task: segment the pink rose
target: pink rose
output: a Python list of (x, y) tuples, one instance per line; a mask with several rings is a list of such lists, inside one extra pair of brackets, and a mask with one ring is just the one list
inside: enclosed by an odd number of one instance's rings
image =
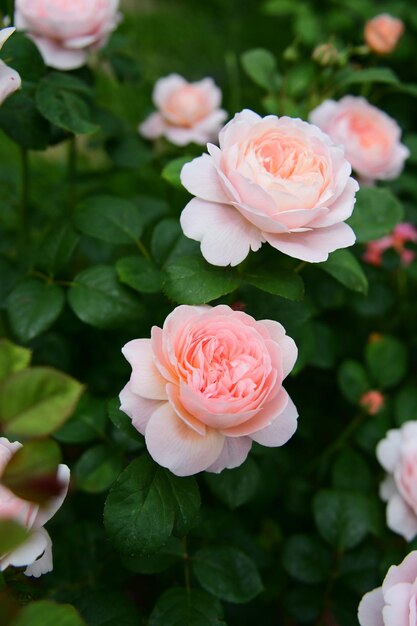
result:
[(136, 339), (125, 345), (122, 352), (133, 368), (131, 378), (120, 394), (121, 408), (131, 419), (136, 429), (145, 436), (148, 451), (156, 462), (180, 476), (191, 475), (206, 470), (217, 473), (226, 468), (237, 467), (244, 462), (254, 441), (266, 446), (280, 446), (287, 442), (296, 430), (298, 413), (295, 407), (281, 383), (294, 366), (297, 355), (297, 349), (292, 339), (286, 336), (284, 328), (277, 322), (269, 320), (255, 321), (251, 316), (224, 305), (214, 306), (183, 306), (176, 308), (166, 319), (163, 328), (152, 327), (151, 339)]
[(377, 414), (383, 406), (385, 401), (383, 395), (380, 391), (376, 390), (371, 390), (364, 393), (360, 398), (359, 404), (371, 415)]
[(47, 65), (60, 70), (71, 70), (83, 66), (86, 62), (89, 50), (104, 46), (110, 34), (116, 27), (121, 17), (118, 12), (119, 0), (15, 0), (15, 23), (18, 29), (26, 31), (37, 45)]
[(413, 243), (417, 243), (417, 229), (412, 224), (406, 223), (401, 223), (396, 226), (391, 234), (374, 241), (369, 242), (363, 255), (363, 259), (370, 264), (377, 266), (382, 265), (382, 254), (388, 249), (394, 249), (400, 257), (403, 265), (408, 265), (415, 259), (415, 252), (405, 248), (405, 244), (409, 242)]
[(181, 225), (186, 236), (201, 242), (201, 251), (207, 261), (218, 266), (236, 265), (245, 259), (251, 249), (256, 252), (265, 241), (285, 254), (308, 262), (321, 262), (327, 259), (329, 252), (352, 245), (356, 239), (351, 228), (343, 222), (352, 214), (358, 184), (350, 177), (351, 167), (344, 157), (343, 149), (333, 145), (330, 139), (317, 128), (301, 120), (271, 115), (263, 118), (248, 109), (236, 115), (220, 132), (220, 147), (208, 144), (209, 152), (185, 165), (181, 173), (181, 180), (186, 189), (197, 197), (191, 200), (182, 212)]
[(139, 131), (146, 139), (155, 139), (163, 136), (175, 145), (183, 146), (192, 142), (203, 145), (215, 138), (227, 116), (226, 112), (220, 108), (222, 94), (211, 78), (206, 78), (197, 82), (189, 83), (182, 77), (176, 74), (172, 74), (157, 81), (153, 91), (153, 101), (158, 111), (151, 114), (139, 127)]
[(411, 541), (417, 534), (417, 422), (410, 421), (405, 423), (398, 429), (389, 430), (385, 438), (379, 442), (376, 450), (377, 458), (388, 474), (386, 478), (381, 485), (380, 494), (382, 499), (388, 502), (387, 509), (387, 524), (390, 529), (404, 537), (407, 541)]
[[(18, 72), (8, 66), (2, 61), (0, 59), (0, 104), (2, 104), (6, 98), (17, 90), (21, 88), (21, 78)], [(0, 50), (9, 37), (17, 30), (13, 27), (9, 27), (0, 30)]]
[[(20, 567), (27, 566), (24, 573), (28, 576), (38, 577), (53, 570), (52, 549), (51, 537), (43, 527), (53, 516), (62, 504), (67, 493), (70, 476), (70, 471), (67, 466), (60, 464), (58, 468), (57, 478), (63, 487), (61, 493), (58, 497), (51, 499), (49, 503), (41, 507), (37, 504), (22, 499), (16, 496), (7, 488), (0, 484), (0, 519), (11, 519), (19, 523), (31, 531), (25, 542), (12, 552), (4, 555), (0, 555), (0, 571), (4, 571), (9, 565)], [(22, 447), (19, 442), (11, 443), (5, 438), (0, 438), (0, 477), (10, 459), (17, 450)]]
[(413, 551), (404, 559), (400, 565), (390, 567), (381, 587), (375, 589), (364, 596), (359, 604), (358, 615), (360, 626), (415, 626), (417, 614), (417, 551)]
[(371, 184), (376, 180), (386, 180), (398, 177), (404, 166), (404, 161), (409, 155), (409, 150), (400, 142), (401, 130), (396, 121), (379, 109), (371, 105), (362, 97), (345, 96), (340, 101), (326, 100), (310, 113), (309, 120), (327, 133), (336, 144), (344, 145), (346, 157), (363, 183)]
[(390, 54), (396, 47), (398, 42), (404, 31), (404, 23), (400, 20), (388, 14), (381, 14), (367, 21), (365, 25), (364, 35), (366, 43), (371, 50), (379, 54)]

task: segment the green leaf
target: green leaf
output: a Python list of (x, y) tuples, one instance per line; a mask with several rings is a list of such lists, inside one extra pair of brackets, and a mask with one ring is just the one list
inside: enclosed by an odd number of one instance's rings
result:
[(83, 134), (92, 133), (98, 130), (98, 125), (91, 123), (91, 113), (88, 105), (82, 96), (89, 95), (89, 90), (88, 86), (76, 77), (57, 72), (52, 72), (40, 81), (36, 94), (36, 104), (39, 111), (47, 120), (58, 127), (75, 134)]
[(356, 70), (347, 69), (340, 73), (339, 78), (340, 85), (346, 86), (354, 84), (373, 83), (395, 84), (393, 85), (399, 84), (398, 78), (390, 68), (368, 68)]
[(15, 142), (24, 149), (43, 150), (48, 146), (51, 138), (51, 131), (49, 123), (40, 115), (30, 94), (25, 88), (22, 91), (16, 92), (1, 105), (0, 110), (0, 128)]
[(74, 444), (87, 443), (96, 439), (105, 437), (106, 425), (107, 425), (106, 404), (102, 399), (91, 397), (85, 393), (81, 398), (75, 410), (69, 419), (58, 431), (54, 433), (54, 438), (60, 442)]
[(121, 198), (103, 195), (89, 198), (82, 202), (77, 208), (75, 214), (75, 223), (79, 230), (85, 234), (113, 244), (130, 244), (135, 242), (141, 236), (143, 228), (143, 222), (138, 208), (132, 203)]
[(49, 275), (54, 276), (60, 273), (68, 264), (71, 259), (79, 241), (79, 236), (74, 230), (71, 225), (64, 221), (59, 221), (52, 224), (52, 225), (40, 243), (35, 265), (42, 270), (46, 271)]
[(2, 49), (2, 56), (7, 59), (7, 65), (16, 70), (24, 81), (31, 81), (36, 82), (44, 76), (46, 72), (46, 67), (42, 57), (37, 46), (31, 39), (21, 32), (15, 32), (11, 38), (9, 38)]
[(348, 401), (354, 404), (358, 403), (362, 395), (371, 388), (371, 385), (365, 369), (361, 364), (353, 360), (346, 360), (341, 365), (338, 372), (338, 384), (342, 392)]
[(327, 261), (318, 264), (321, 268), (349, 289), (361, 293), (366, 294), (368, 289), (368, 282), (360, 264), (351, 252), (343, 248), (332, 253), (329, 257)]
[(65, 301), (64, 292), (59, 286), (41, 281), (33, 278), (28, 278), (18, 284), (9, 295), (7, 301), (6, 306), (11, 326), (13, 330), (21, 341), (27, 342), (33, 339), (49, 328), (56, 320), (62, 312)]
[(183, 257), (176, 260), (166, 268), (166, 276), (163, 285), (163, 289), (166, 295), (174, 301), (183, 304), (203, 304), (232, 292), (240, 286), (241, 279), (237, 273), (232, 270), (220, 269), (210, 265), (198, 257)]
[(81, 618), (79, 614), (73, 606), (67, 604), (59, 605), (54, 602), (47, 600), (40, 600), (42, 601), (32, 602), (24, 607), (19, 613), (17, 619), (13, 621), (12, 626), (87, 626)]
[(306, 535), (292, 535), (286, 541), (283, 556), (283, 565), (287, 572), (296, 580), (310, 584), (320, 583), (326, 580), (329, 576), (332, 563), (332, 558), (330, 553), (317, 538)]
[(241, 62), (244, 70), (254, 83), (268, 91), (277, 91), (280, 87), (282, 83), (282, 79), (277, 70), (276, 61), (275, 57), (267, 50), (260, 48), (247, 51), (241, 55)]
[(6, 339), (0, 339), (0, 381), (10, 374), (23, 370), (29, 366), (31, 359), (31, 351), (25, 348), (16, 345)]
[(178, 478), (156, 464), (147, 456), (142, 456), (131, 463), (118, 478), (111, 489), (105, 505), (104, 519), (107, 532), (117, 548), (122, 554), (132, 557), (140, 556), (158, 551), (167, 541), (173, 531), (183, 535), (189, 529), (200, 506), (200, 498), (197, 485), (194, 478)]
[(365, 356), (366, 362), (372, 376), (380, 387), (384, 389), (394, 386), (405, 376), (407, 369), (407, 352), (405, 346), (393, 337), (385, 336), (377, 341), (373, 341), (367, 344), (365, 352)]
[(350, 449), (345, 449), (337, 458), (332, 470), (332, 481), (335, 488), (344, 489), (369, 493), (372, 489), (372, 475), (368, 465), (361, 454)]
[(161, 291), (163, 274), (155, 266), (152, 262), (138, 256), (131, 256), (120, 259), (116, 264), (116, 268), (118, 275), (120, 281), (135, 290), (145, 293), (156, 293)]
[(142, 623), (137, 609), (126, 593), (122, 593), (109, 588), (101, 589), (87, 589), (83, 588), (75, 597), (70, 596), (71, 601), (89, 626), (138, 626)]
[(163, 179), (173, 186), (179, 188), (183, 188), (180, 177), (181, 171), (184, 165), (194, 159), (189, 155), (185, 155), (187, 156), (177, 158), (169, 162), (163, 169), (161, 174)]
[(108, 328), (119, 326), (143, 317), (144, 309), (140, 301), (121, 285), (117, 279), (116, 271), (112, 266), (96, 265), (83, 271), (76, 276), (68, 294), (69, 303), (75, 314), (85, 323), (100, 328)]
[(417, 419), (417, 391), (416, 387), (410, 386), (411, 387), (406, 387), (399, 392), (395, 400), (395, 409), (394, 414), (396, 423), (400, 426), (407, 421), (413, 421)]
[(356, 196), (356, 204), (352, 215), (347, 222), (355, 232), (358, 243), (364, 243), (374, 240), (391, 233), (393, 229), (403, 218), (403, 209), (400, 203), (392, 193), (388, 189), (364, 187), (359, 190)]
[(179, 257), (187, 255), (196, 248), (196, 242), (185, 237), (177, 219), (165, 219), (158, 223), (153, 232), (151, 243), (151, 251), (156, 263), (161, 266), (173, 261)]
[(127, 435), (132, 439), (139, 442), (143, 443), (143, 437), (136, 429), (133, 425), (131, 419), (124, 412), (120, 410), (120, 402), (118, 398), (116, 398), (109, 401), (108, 406), (108, 414), (109, 418), (116, 427), (122, 432)]
[(255, 565), (251, 559), (238, 549), (230, 547), (211, 547), (199, 550), (194, 556), (192, 562), (195, 575), (201, 586), (207, 591), (216, 597), (229, 602), (240, 603), (248, 602), (261, 592), (263, 588), (259, 574)]
[(21, 371), (7, 378), (0, 387), (0, 420), (7, 435), (18, 437), (40, 437), (51, 433), (61, 426), (73, 411), (78, 401), (83, 389), (82, 385), (68, 375), (46, 367), (38, 367)]
[(109, 445), (99, 444), (85, 451), (78, 460), (74, 468), (74, 472), (78, 487), (82, 491), (89, 493), (99, 493), (108, 489), (123, 469), (123, 460), (118, 450)]
[(299, 7), (301, 3), (297, 2), (296, 4), (293, 0), (267, 0), (263, 6), (263, 11), (268, 14), (281, 16), (288, 15), (293, 15), (299, 11)]
[(171, 537), (165, 546), (155, 554), (132, 558), (123, 557), (123, 565), (131, 571), (142, 574), (151, 574), (163, 572), (174, 564), (184, 560), (184, 545), (182, 539)]
[(16, 522), (10, 519), (2, 519), (0, 522), (0, 554), (4, 555), (12, 551), (17, 548), (22, 544), (23, 544), (28, 537), (28, 530)]
[(232, 510), (251, 500), (257, 492), (260, 480), (260, 472), (255, 462), (249, 458), (245, 463), (236, 468), (223, 470), (220, 474), (206, 473), (205, 479), (211, 490), (214, 494)]
[(106, 501), (104, 512), (104, 523), (107, 531), (116, 548), (125, 555), (133, 557), (155, 552), (165, 544), (172, 532), (175, 520), (175, 512), (170, 495), (166, 475), (162, 469), (151, 461), (149, 457), (143, 456), (132, 462), (121, 474), (112, 487)]
[(222, 608), (220, 603), (217, 599), (202, 591), (193, 589), (189, 590), (180, 588), (166, 590), (158, 600), (148, 622), (148, 626), (221, 626), (222, 622)]
[(340, 550), (353, 548), (363, 540), (371, 529), (373, 524), (368, 500), (364, 494), (352, 492), (326, 489), (317, 493), (313, 502), (313, 511), (316, 524), (321, 535), (326, 542)]
[(48, 440), (42, 441), (30, 441), (16, 451), (4, 469), (1, 479), (2, 484), (9, 488), (15, 495), (25, 500), (41, 504), (49, 501), (51, 497), (61, 493), (62, 486), (58, 480), (57, 475), (58, 466), (61, 460), (61, 455), (59, 447), (54, 441)]
[(304, 299), (304, 284), (300, 275), (294, 272), (280, 269), (272, 270), (264, 268), (249, 272), (248, 274), (244, 273), (242, 275), (245, 281), (258, 288), (269, 293), (283, 297), (287, 299), (296, 301)]

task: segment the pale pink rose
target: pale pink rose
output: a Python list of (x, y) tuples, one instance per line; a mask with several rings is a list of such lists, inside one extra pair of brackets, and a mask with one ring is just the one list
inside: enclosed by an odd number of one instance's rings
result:
[(328, 134), (335, 143), (345, 147), (345, 155), (363, 184), (371, 184), (376, 180), (386, 180), (398, 177), (404, 166), (404, 162), (409, 155), (409, 151), (407, 147), (400, 143), (401, 129), (395, 120), (379, 109), (373, 106), (363, 97), (345, 96), (339, 101), (329, 100), (325, 101), (310, 113), (309, 120)]
[(60, 70), (71, 70), (83, 66), (86, 62), (89, 50), (101, 47), (106, 43), (110, 34), (116, 27), (121, 19), (118, 12), (119, 0), (15, 0), (15, 23), (18, 30), (25, 30), (34, 41), (38, 47), (47, 65)]
[[(21, 78), (18, 72), (8, 66), (2, 61), (0, 59), (0, 105), (4, 102), (6, 98), (16, 91), (21, 88)], [(13, 27), (9, 27), (0, 30), (0, 50), (9, 37), (17, 30)]]
[(404, 23), (399, 19), (387, 14), (381, 14), (367, 21), (365, 25), (364, 36), (366, 43), (371, 50), (379, 54), (390, 54), (395, 48), (404, 31)]
[(382, 254), (388, 249), (394, 249), (400, 257), (403, 265), (408, 265), (415, 259), (415, 252), (409, 249), (405, 248), (405, 244), (410, 243), (417, 244), (417, 228), (408, 223), (401, 223), (396, 226), (391, 234), (374, 241), (368, 243), (362, 258), (367, 262), (375, 266), (380, 266), (382, 263)]
[(385, 438), (379, 442), (376, 451), (377, 457), (380, 463), (388, 473), (386, 478), (381, 485), (380, 492), (381, 498), (387, 502), (387, 524), (390, 529), (404, 537), (407, 541), (411, 541), (417, 534), (417, 421), (410, 421), (405, 423), (398, 429), (389, 430)]
[(136, 339), (126, 344), (122, 351), (132, 367), (131, 378), (120, 394), (121, 408), (131, 419), (136, 429), (145, 436), (148, 451), (155, 461), (179, 476), (192, 475), (204, 470), (218, 473), (224, 469), (236, 467), (244, 462), (254, 441), (266, 446), (280, 446), (287, 442), (296, 430), (298, 413), (281, 383), (293, 367), (297, 357), (297, 349), (293, 340), (286, 335), (283, 327), (277, 322), (269, 320), (257, 321), (247, 314), (223, 305), (214, 307), (181, 305), (166, 318), (163, 328), (153, 326), (150, 339)]
[(377, 414), (384, 405), (384, 396), (380, 391), (376, 390), (371, 390), (362, 394), (359, 402), (362, 407), (371, 415)]
[(404, 559), (400, 565), (390, 567), (384, 580), (382, 586), (366, 594), (362, 599), (358, 608), (358, 618), (360, 626), (414, 626), (417, 622), (417, 551), (413, 551)]
[[(60, 495), (50, 500), (47, 504), (42, 506), (22, 499), (16, 496), (7, 488), (0, 484), (0, 519), (10, 519), (19, 523), (30, 531), (29, 536), (23, 544), (10, 553), (0, 556), (0, 571), (4, 571), (10, 565), (18, 567), (26, 566), (25, 575), (37, 577), (53, 570), (52, 549), (52, 544), (50, 536), (44, 528), (45, 523), (50, 520), (62, 504), (67, 493), (70, 477), (70, 469), (65, 465), (61, 464), (58, 468), (57, 478), (62, 487)], [(19, 442), (11, 443), (5, 438), (0, 437), (0, 478), (7, 464), (18, 449), (22, 447)]]
[(353, 245), (356, 238), (351, 228), (343, 222), (352, 214), (358, 183), (350, 177), (351, 167), (344, 157), (343, 149), (334, 145), (329, 138), (316, 127), (300, 120), (271, 115), (263, 118), (248, 109), (236, 115), (222, 130), (219, 135), (220, 147), (208, 144), (209, 152), (185, 165), (181, 173), (181, 180), (186, 189), (195, 196), (184, 209), (180, 219), (182, 228), (186, 236), (201, 242), (201, 252), (207, 261), (218, 266), (236, 265), (245, 259), (251, 249), (256, 252), (265, 241), (285, 254), (309, 262), (321, 262), (326, 260), (330, 252)]
[(210, 77), (197, 82), (189, 83), (182, 77), (176, 74), (172, 74), (157, 81), (153, 91), (153, 101), (158, 111), (151, 114), (139, 127), (140, 134), (147, 139), (155, 139), (163, 136), (172, 143), (181, 146), (191, 143), (204, 144), (215, 139), (228, 114), (220, 106), (222, 95), (220, 90)]

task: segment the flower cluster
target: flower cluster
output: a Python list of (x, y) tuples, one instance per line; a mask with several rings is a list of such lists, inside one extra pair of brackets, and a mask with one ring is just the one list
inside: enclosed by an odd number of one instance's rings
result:
[(405, 247), (405, 244), (410, 243), (417, 244), (417, 228), (409, 223), (401, 223), (396, 226), (391, 234), (374, 241), (368, 243), (362, 258), (370, 264), (378, 267), (382, 265), (383, 258), (383, 254), (386, 250), (393, 249), (399, 256), (403, 265), (408, 265), (415, 259), (415, 252)]

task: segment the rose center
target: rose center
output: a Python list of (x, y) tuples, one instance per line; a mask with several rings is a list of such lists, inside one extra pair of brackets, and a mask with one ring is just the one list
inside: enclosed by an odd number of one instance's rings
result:
[(168, 112), (176, 118), (178, 124), (186, 127), (190, 127), (198, 121), (206, 116), (208, 112), (207, 104), (203, 95), (200, 91), (191, 85), (184, 85), (172, 93), (167, 100), (165, 107)]

